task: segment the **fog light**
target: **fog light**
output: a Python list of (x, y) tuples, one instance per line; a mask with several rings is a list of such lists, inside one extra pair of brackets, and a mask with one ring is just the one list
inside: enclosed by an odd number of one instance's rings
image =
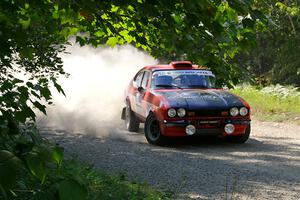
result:
[(190, 125), (186, 126), (186, 129), (185, 130), (187, 135), (193, 135), (196, 131), (196, 129), (194, 125)]
[(233, 124), (226, 124), (224, 128), (225, 132), (228, 134), (232, 134), (234, 132), (235, 128)]

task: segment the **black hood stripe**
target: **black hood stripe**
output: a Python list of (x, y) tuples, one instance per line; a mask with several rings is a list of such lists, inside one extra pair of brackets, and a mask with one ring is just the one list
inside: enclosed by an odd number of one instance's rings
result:
[(165, 98), (168, 102), (171, 107), (177, 108), (181, 107), (189, 109), (228, 109), (232, 107), (240, 107), (244, 106), (242, 102), (239, 97), (228, 92), (223, 90), (206, 90), (200, 89), (196, 90), (192, 90), (186, 89), (188, 90), (177, 90), (161, 91), (156, 93)]
[(228, 106), (228, 102), (223, 98), (223, 96), (213, 91), (208, 91), (211, 93), (219, 97), (224, 103), (225, 104)]

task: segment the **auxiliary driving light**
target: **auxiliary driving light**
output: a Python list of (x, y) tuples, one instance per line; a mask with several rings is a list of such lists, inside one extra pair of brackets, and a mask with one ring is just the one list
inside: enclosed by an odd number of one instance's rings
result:
[(185, 130), (187, 135), (193, 135), (196, 131), (196, 129), (194, 125), (190, 125), (186, 126), (186, 129)]
[(224, 128), (224, 131), (228, 134), (232, 134), (234, 132), (235, 128), (233, 124), (226, 124)]

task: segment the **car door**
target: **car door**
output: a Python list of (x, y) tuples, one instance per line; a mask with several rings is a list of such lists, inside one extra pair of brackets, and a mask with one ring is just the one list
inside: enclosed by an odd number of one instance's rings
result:
[(146, 96), (148, 92), (149, 87), (149, 83), (150, 71), (145, 71), (143, 77), (140, 88), (139, 93), (139, 99), (138, 97), (139, 103), (139, 115), (140, 115), (144, 118), (146, 118), (148, 108), (149, 104), (149, 102), (147, 102)]
[(134, 112), (138, 114), (140, 109), (140, 99), (139, 101), (140, 95), (138, 89), (141, 85), (143, 76), (144, 75), (144, 71), (140, 71), (135, 77), (132, 84), (132, 89), (130, 97), (131, 107), (131, 108)]

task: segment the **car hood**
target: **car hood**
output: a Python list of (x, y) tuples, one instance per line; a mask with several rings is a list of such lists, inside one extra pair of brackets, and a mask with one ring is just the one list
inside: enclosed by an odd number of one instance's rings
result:
[(239, 97), (228, 92), (223, 90), (207, 89), (198, 89), (188, 90), (182, 89), (184, 90), (172, 90), (155, 92), (157, 93), (165, 98), (168, 103), (171, 107), (181, 107), (186, 108), (191, 110), (196, 109), (228, 109), (235, 106), (239, 107), (244, 106), (243, 102)]

